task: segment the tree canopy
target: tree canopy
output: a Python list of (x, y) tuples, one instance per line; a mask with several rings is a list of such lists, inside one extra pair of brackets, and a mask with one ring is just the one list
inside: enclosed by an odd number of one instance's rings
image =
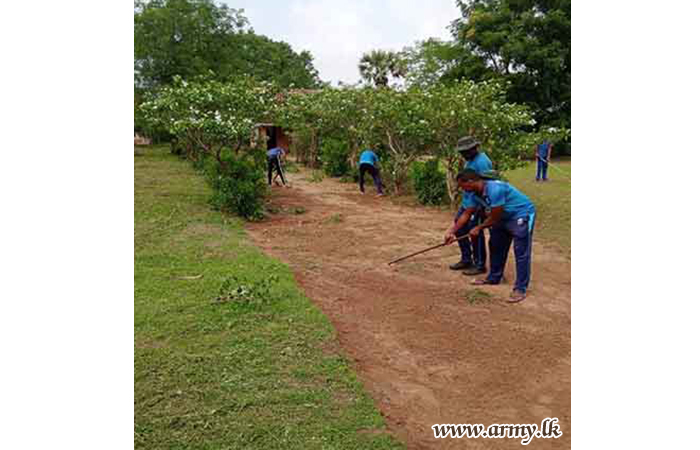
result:
[(255, 34), (242, 10), (230, 8), (224, 4), (220, 5), (211, 0), (137, 0), (134, 7), (134, 59), (135, 81), (138, 88), (156, 87), (171, 84), (176, 76), (187, 80), (212, 72), (217, 80), (226, 81), (242, 75), (250, 75), (261, 81), (274, 82), (282, 87), (314, 88), (320, 84), (318, 73), (314, 67), (312, 55), (307, 51), (295, 52), (287, 43), (274, 41), (264, 36)]
[(456, 0), (463, 16), (453, 23), (453, 35), (463, 51), (458, 64), (445, 75), (446, 79), (465, 79), (481, 80), (496, 78), (507, 80), (509, 84), (508, 99), (531, 107), (539, 124), (570, 128), (571, 86), (571, 0)]
[(362, 78), (367, 82), (372, 84), (377, 87), (388, 87), (389, 83), (390, 77), (399, 78), (404, 76), (406, 72), (405, 62), (398, 53), (390, 51), (378, 50), (372, 50), (361, 57), (358, 67)]

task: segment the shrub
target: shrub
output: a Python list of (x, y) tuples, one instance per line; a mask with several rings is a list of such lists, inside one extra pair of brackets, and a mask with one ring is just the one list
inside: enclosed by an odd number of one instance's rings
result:
[(446, 185), (446, 180), (444, 172), (439, 169), (439, 159), (432, 159), (425, 162), (414, 162), (411, 171), (411, 177), (415, 193), (420, 203), (427, 205), (440, 205), (448, 202), (448, 195)]
[(334, 138), (326, 138), (322, 141), (321, 150), (321, 159), (324, 171), (328, 176), (335, 177), (341, 177), (350, 173), (351, 171), (351, 166), (349, 162), (349, 156), (350, 152), (347, 144), (341, 140)]
[(222, 165), (215, 161), (210, 160), (207, 169), (207, 177), (214, 191), (210, 202), (215, 209), (235, 213), (249, 220), (260, 220), (263, 216), (263, 202), (267, 189), (263, 172), (251, 157), (227, 157)]

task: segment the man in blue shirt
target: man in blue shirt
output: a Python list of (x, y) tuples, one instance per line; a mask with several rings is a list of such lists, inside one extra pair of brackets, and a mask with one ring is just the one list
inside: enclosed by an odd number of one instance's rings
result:
[[(467, 239), (463, 239), (458, 241), (461, 253), (461, 257), (460, 261), (449, 266), (451, 270), (464, 270), (467, 275), (474, 275), (487, 272), (485, 267), (487, 255), (485, 237), (482, 231), (475, 241), (471, 242)], [(457, 150), (461, 155), (464, 160), (464, 169), (470, 169), (482, 174), (492, 170), (492, 162), (485, 154), (479, 151), (480, 142), (472, 136), (459, 138), (457, 145)], [(481, 211), (476, 211), (463, 226), (457, 229), (456, 236), (460, 237), (465, 235), (481, 222)], [(461, 217), (465, 210), (463, 207), (460, 207), (454, 219), (455, 223)], [(472, 194), (468, 192), (463, 192), (463, 203), (466, 197), (470, 197)]]
[(487, 278), (473, 280), (472, 285), (490, 285), (499, 284), (503, 276), (511, 243), (513, 240), (516, 263), (516, 280), (509, 302), (515, 303), (525, 299), (530, 279), (531, 264), (532, 239), (535, 220), (535, 207), (528, 197), (506, 182), (484, 179), (476, 172), (467, 168), (458, 174), (457, 179), (460, 188), (473, 194), (463, 199), (464, 214), (445, 235), (445, 242), (450, 243), (456, 239), (455, 231), (466, 223), (479, 207), (485, 208), (488, 215), (484, 222), (471, 229), (469, 236), (474, 240), (484, 228), (490, 228), (490, 269)]
[(548, 164), (550, 160), (552, 147), (551, 143), (546, 140), (540, 144), (536, 146), (535, 153), (536, 158), (537, 162), (537, 168), (536, 181), (548, 181), (547, 174)]
[[(281, 159), (285, 154), (284, 149), (280, 147), (275, 147), (267, 151), (268, 169), (268, 183), (271, 187), (272, 183), (272, 173), (274, 168), (277, 173), (275, 177), (276, 179), (278, 174), (283, 183), (286, 187), (286, 181), (282, 170), (281, 163)], [(278, 183), (275, 181), (276, 185)]]
[(378, 165), (379, 159), (375, 153), (371, 149), (366, 149), (360, 154), (359, 169), (359, 180), (360, 190), (363, 195), (365, 193), (364, 186), (364, 176), (365, 172), (369, 172), (373, 179), (377, 192), (377, 196), (382, 196), (383, 192), (381, 179), (379, 173)]

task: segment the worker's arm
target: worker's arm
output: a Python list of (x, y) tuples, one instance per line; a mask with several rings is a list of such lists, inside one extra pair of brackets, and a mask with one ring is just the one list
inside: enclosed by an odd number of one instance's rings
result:
[(444, 239), (446, 244), (451, 243), (456, 240), (456, 232), (460, 229), (467, 224), (476, 210), (476, 208), (469, 208), (465, 209), (458, 219), (454, 223), (451, 227), (448, 228), (445, 234)]
[(548, 147), (547, 163), (548, 161), (549, 163), (551, 156), (552, 148), (552, 144), (550, 143)]
[(484, 229), (488, 228), (492, 226), (500, 221), (503, 213), (504, 207), (502, 206), (492, 208), (490, 213), (485, 220), (485, 221), (471, 229), (469, 233), (471, 239), (477, 238), (480, 232)]

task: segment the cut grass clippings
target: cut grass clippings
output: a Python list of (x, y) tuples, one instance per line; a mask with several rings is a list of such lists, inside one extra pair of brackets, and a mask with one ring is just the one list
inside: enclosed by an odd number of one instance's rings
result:
[(471, 289), (465, 293), (465, 298), (470, 305), (473, 305), (491, 303), (495, 297), (491, 293), (477, 288), (478, 289)]
[[(248, 242), (240, 220), (211, 210), (207, 203), (211, 190), (189, 164), (168, 153), (168, 147), (149, 147), (134, 161), (135, 193), (134, 226), (135, 276), (134, 442), (136, 448), (205, 449), (388, 449), (403, 447), (385, 431), (383, 420), (344, 357), (337, 352), (334, 332), (328, 320), (299, 290), (288, 267), (266, 256)], [(368, 429), (381, 430), (379, 434), (361, 432)]]

